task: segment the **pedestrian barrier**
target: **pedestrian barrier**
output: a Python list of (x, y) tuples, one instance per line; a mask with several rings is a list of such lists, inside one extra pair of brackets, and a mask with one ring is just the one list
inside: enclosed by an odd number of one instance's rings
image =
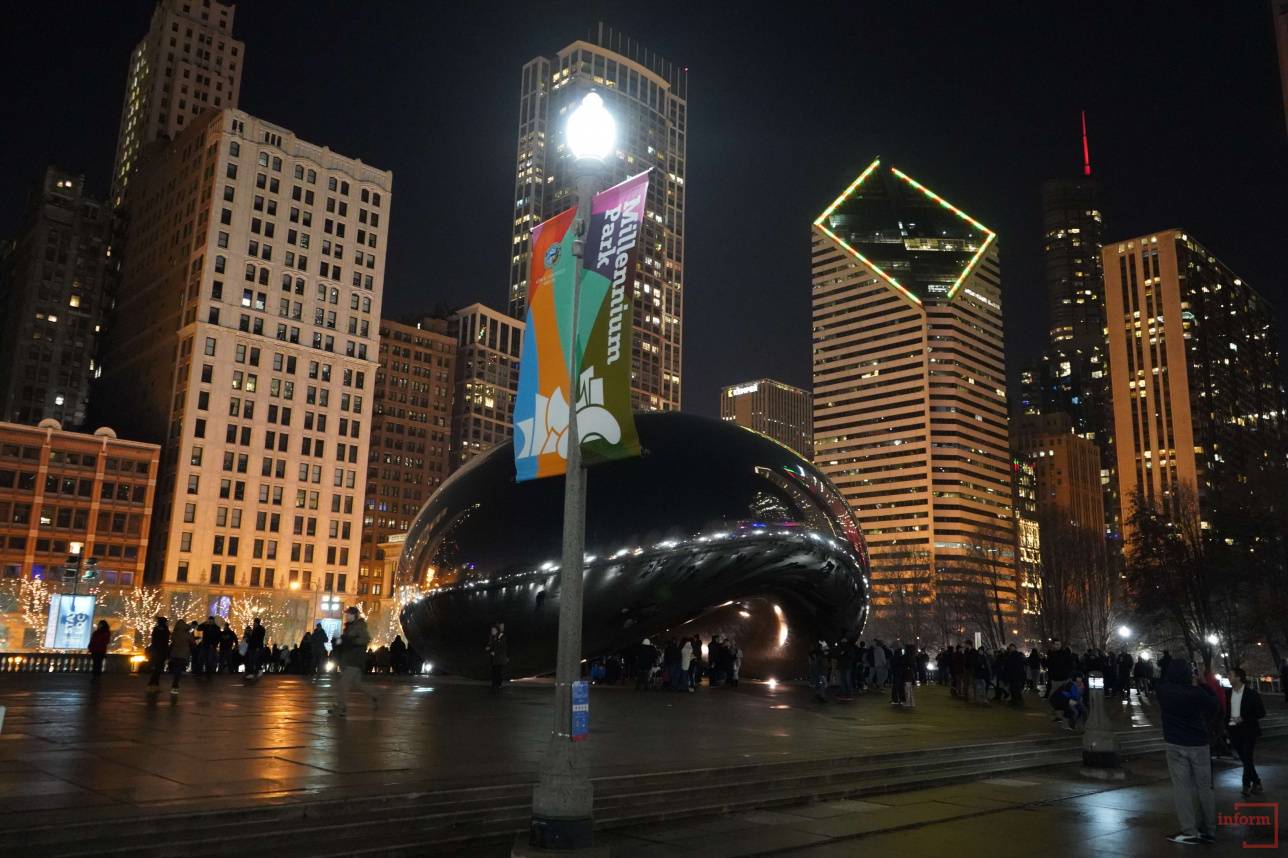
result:
[[(87, 653), (65, 653), (61, 652), (47, 653), (0, 653), (0, 673), (32, 672), (49, 673), (89, 673), (92, 668), (92, 657)], [(108, 654), (104, 662), (104, 672), (119, 673), (137, 672), (142, 657), (126, 654)]]

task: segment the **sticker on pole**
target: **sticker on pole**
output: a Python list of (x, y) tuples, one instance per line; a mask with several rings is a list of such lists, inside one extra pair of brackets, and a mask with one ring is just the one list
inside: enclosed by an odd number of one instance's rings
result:
[(572, 696), (571, 735), (571, 741), (582, 741), (588, 738), (589, 714), (589, 683), (583, 680), (573, 682), (571, 692)]

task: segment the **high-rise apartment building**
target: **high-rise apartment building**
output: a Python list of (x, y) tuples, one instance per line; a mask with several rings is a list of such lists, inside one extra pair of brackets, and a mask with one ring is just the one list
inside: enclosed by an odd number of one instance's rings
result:
[(1138, 491), (1147, 502), (1169, 508), (1183, 485), (1196, 492), (1201, 515), (1216, 472), (1245, 473), (1270, 456), (1284, 457), (1283, 393), (1272, 311), (1263, 297), (1184, 231), (1172, 229), (1110, 244), (1103, 250), (1118, 480), (1124, 522), (1128, 521)]
[(794, 450), (803, 457), (813, 461), (812, 420), (812, 397), (808, 391), (771, 379), (760, 379), (723, 388), (720, 397), (720, 415), (723, 420), (730, 421), (765, 435)]
[(291, 131), (237, 110), (204, 113), (169, 144), (153, 150), (136, 171), (125, 194), (129, 218), (118, 310), (103, 363), (104, 397), (128, 405), (120, 414), (131, 435), (164, 443), (148, 579), (216, 600), (233, 594), (289, 595), (296, 622), (305, 623), (318, 599), (334, 612), (341, 597), (356, 590), (391, 191), (391, 174), (297, 138)]
[(109, 209), (84, 191), (84, 178), (49, 166), (29, 201), (26, 220), (19, 238), (0, 256), (0, 419), (29, 425), (50, 417), (72, 427), (85, 424), (90, 380), (96, 368), (94, 361), (112, 288), (113, 268), (108, 255), (112, 228)]
[(875, 611), (880, 615), (894, 586), (914, 585), (939, 594), (996, 597), (1010, 615), (1016, 610), (1014, 530), (1003, 346), (1001, 290), (996, 234), (900, 170), (876, 160), (814, 221), (812, 233), (813, 396), (815, 461), (849, 501), (862, 526), (872, 555)]
[(524, 66), (521, 81), (513, 230), (509, 284), (509, 311), (521, 322), (526, 316), (530, 260), (529, 237), (534, 226), (576, 203), (572, 157), (564, 142), (564, 119), (591, 88), (600, 93), (617, 123), (616, 153), (607, 160), (608, 186), (646, 170), (652, 170), (637, 264), (633, 279), (632, 401), (636, 409), (679, 410), (681, 398), (687, 127), (687, 69), (671, 64), (600, 24), (586, 40), (574, 41), (550, 57), (537, 57)]
[(380, 321), (379, 367), (375, 375), (374, 400), (357, 589), (358, 595), (386, 598), (392, 594), (392, 581), (387, 575), (381, 545), (394, 535), (404, 534), (422, 505), (452, 470), (450, 453), (451, 407), (455, 381), (456, 344), (445, 319), (427, 318), (414, 325), (386, 319)]
[(511, 438), (514, 401), (517, 393), (524, 322), (481, 304), (472, 304), (453, 313), (448, 323), (457, 346), (455, 385), (452, 408), (451, 455), (452, 469), (458, 468), (476, 456)]
[(1035, 472), (1037, 509), (1044, 519), (1057, 516), (1059, 520), (1082, 530), (1098, 533), (1102, 531), (1105, 519), (1101, 472), (1101, 451), (1095, 443), (1075, 433), (1071, 418), (1062, 412), (1039, 415), (1019, 415), (1012, 423), (1012, 447), (1019, 460)]
[(137, 167), (144, 148), (155, 141), (174, 138), (206, 111), (237, 107), (245, 46), (232, 37), (234, 7), (215, 0), (158, 0), (148, 31), (131, 55), (122, 110), (113, 175), (112, 205), (121, 206), (129, 179)]

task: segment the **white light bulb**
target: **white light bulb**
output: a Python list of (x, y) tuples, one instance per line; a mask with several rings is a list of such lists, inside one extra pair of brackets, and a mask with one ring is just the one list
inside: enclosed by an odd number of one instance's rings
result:
[(595, 91), (585, 94), (580, 104), (570, 115), (565, 126), (566, 139), (570, 150), (577, 159), (603, 160), (611, 154), (615, 143), (616, 133), (616, 123), (610, 112), (605, 107), (602, 99)]

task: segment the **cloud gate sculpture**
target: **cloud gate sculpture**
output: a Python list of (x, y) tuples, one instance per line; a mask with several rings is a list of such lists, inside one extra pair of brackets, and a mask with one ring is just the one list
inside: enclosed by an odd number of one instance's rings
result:
[[(618, 652), (646, 637), (718, 633), (735, 638), (744, 652), (743, 675), (786, 677), (803, 673), (807, 650), (818, 639), (832, 640), (861, 629), (868, 615), (869, 556), (853, 516), (836, 489), (808, 461), (768, 438), (729, 423), (678, 413), (645, 413), (635, 417), (645, 456), (591, 468), (588, 485), (583, 632), (586, 659)], [(401, 612), (402, 624), (416, 650), (439, 669), (456, 675), (486, 677), (489, 669), (484, 649), (491, 623), (504, 621), (509, 637), (510, 675), (521, 676), (552, 672), (555, 664), (560, 583), (563, 478), (515, 483), (512, 447), (508, 443), (475, 460), (447, 480), (420, 511), (407, 535), (396, 579), (421, 591)]]

